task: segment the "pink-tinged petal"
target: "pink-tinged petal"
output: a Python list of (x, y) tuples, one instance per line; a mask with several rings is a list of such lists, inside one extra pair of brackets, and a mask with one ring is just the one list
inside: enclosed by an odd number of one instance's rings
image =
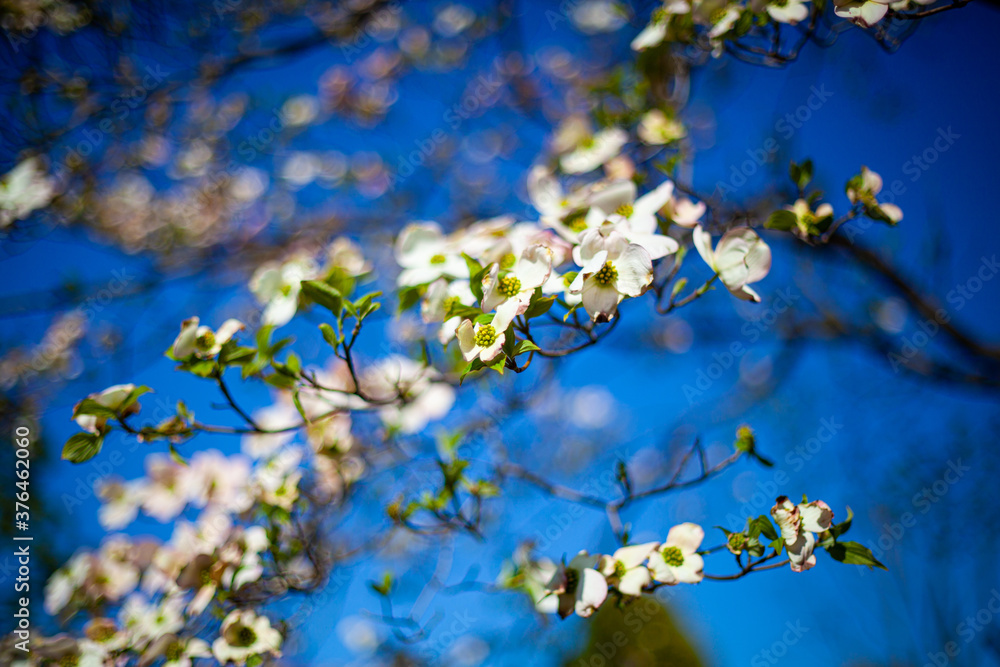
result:
[(480, 351), (474, 340), (475, 334), (473, 325), (470, 320), (463, 320), (456, 330), (456, 334), (463, 357), (467, 362), (471, 361), (479, 355)]
[(621, 578), (617, 585), (618, 590), (624, 595), (635, 596), (641, 595), (643, 588), (652, 582), (652, 578), (649, 570), (645, 567), (639, 566), (627, 571)]
[(521, 289), (526, 291), (541, 286), (547, 279), (551, 271), (553, 254), (551, 249), (542, 245), (535, 245), (525, 249), (513, 270), (514, 275), (521, 281)]
[(795, 572), (803, 572), (813, 567), (816, 562), (813, 552), (815, 544), (815, 536), (810, 532), (803, 532), (794, 543), (786, 546), (790, 562), (791, 569)]
[(575, 612), (582, 617), (588, 617), (605, 601), (608, 591), (608, 585), (603, 575), (593, 569), (587, 568), (580, 571), (580, 575), (576, 593)]
[(761, 303), (761, 297), (757, 292), (747, 285), (743, 285), (740, 289), (731, 289), (729, 290), (732, 295), (742, 300), (758, 303)]
[(712, 246), (711, 235), (707, 233), (701, 225), (697, 225), (694, 229), (693, 236), (693, 243), (696, 249), (703, 260), (713, 271), (716, 270), (715, 258)]
[(776, 500), (776, 504), (771, 509), (770, 514), (778, 526), (786, 545), (791, 545), (798, 539), (800, 531), (801, 521), (799, 509), (785, 496), (781, 496)]
[(502, 352), (502, 348), (506, 338), (505, 334), (502, 330), (498, 330), (497, 337), (492, 345), (482, 349), (479, 356), (482, 362), (488, 364), (495, 360)]
[(798, 507), (801, 519), (801, 525), (804, 530), (819, 533), (827, 530), (831, 527), (834, 516), (834, 512), (825, 502), (816, 500), (806, 504), (799, 504)]
[(690, 522), (686, 522), (681, 524), (673, 526), (669, 531), (664, 546), (668, 547), (673, 546), (680, 548), (685, 557), (697, 551), (704, 537), (704, 530), (697, 524)]
[(621, 255), (611, 262), (619, 274), (614, 286), (616, 291), (625, 296), (635, 297), (644, 293), (653, 279), (652, 261), (648, 252), (640, 245), (630, 244)]
[(695, 226), (707, 210), (706, 205), (702, 202), (696, 203), (689, 199), (685, 198), (680, 198), (673, 201), (668, 210), (667, 214), (674, 223), (680, 226), (689, 228)]
[(758, 237), (756, 243), (751, 245), (744, 260), (748, 269), (748, 274), (747, 283), (757, 283), (769, 274), (772, 262), (772, 254), (770, 248), (763, 240)]

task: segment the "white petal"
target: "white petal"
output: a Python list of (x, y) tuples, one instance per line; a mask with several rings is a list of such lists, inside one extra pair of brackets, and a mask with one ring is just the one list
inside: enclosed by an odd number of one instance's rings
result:
[(228, 319), (221, 325), (215, 334), (216, 344), (221, 345), (227, 342), (239, 331), (245, 328), (243, 323), (235, 319)]
[(641, 51), (660, 44), (666, 36), (666, 22), (658, 22), (656, 23), (647, 25), (631, 43), (631, 48), (636, 51)]
[(185, 359), (194, 352), (199, 321), (199, 317), (192, 317), (182, 322), (180, 333), (174, 341), (171, 352), (174, 358), (178, 360)]
[(697, 225), (694, 229), (693, 236), (693, 244), (703, 260), (713, 271), (716, 270), (715, 258), (712, 246), (711, 235), (707, 233), (701, 225)]
[(695, 584), (701, 582), (704, 577), (704, 562), (702, 557), (697, 554), (688, 554), (684, 556), (684, 563), (680, 566), (673, 568), (673, 574), (677, 581), (681, 583)]
[(791, 569), (796, 572), (802, 572), (807, 570), (814, 566), (816, 562), (813, 552), (815, 544), (815, 536), (810, 532), (803, 532), (793, 544), (787, 545), (788, 556), (790, 561)]
[(603, 575), (593, 569), (587, 568), (581, 571), (576, 593), (575, 612), (582, 617), (588, 617), (604, 602), (607, 596), (607, 583)]
[(650, 192), (639, 198), (635, 203), (633, 212), (630, 218), (632, 229), (638, 232), (653, 233), (656, 229), (656, 223), (655, 214), (671, 200), (675, 184), (668, 180)]
[(474, 342), (475, 335), (473, 325), (470, 320), (463, 320), (456, 330), (456, 334), (463, 357), (467, 362), (471, 361), (478, 356), (481, 350)]
[(531, 290), (542, 285), (547, 279), (552, 267), (552, 250), (542, 245), (534, 245), (524, 250), (513, 271), (515, 276), (521, 281), (521, 290)]
[(594, 321), (610, 321), (614, 316), (621, 298), (617, 289), (610, 285), (602, 285), (592, 278), (584, 282), (582, 293), (582, 303), (586, 311)]
[(536, 164), (529, 173), (527, 183), (528, 197), (539, 212), (549, 215), (558, 215), (563, 211), (562, 203), (564, 196), (562, 188), (558, 180), (546, 166)]
[(611, 558), (612, 564), (616, 561), (620, 561), (627, 569), (631, 569), (635, 568), (644, 562), (654, 550), (659, 547), (659, 542), (651, 542), (642, 544), (623, 547), (617, 550)]
[(818, 533), (828, 530), (832, 524), (834, 514), (831, 508), (823, 501), (813, 501), (806, 504), (799, 504), (798, 507), (802, 523), (802, 528), (807, 531)]
[(670, 585), (676, 584), (677, 580), (671, 568), (666, 563), (662, 555), (659, 551), (654, 551), (649, 557), (649, 568), (653, 577), (656, 581)]
[(627, 571), (621, 578), (617, 585), (618, 590), (624, 595), (637, 596), (641, 595), (643, 587), (651, 583), (652, 579), (650, 572), (646, 567), (638, 566)]
[(672, 527), (668, 533), (664, 546), (675, 546), (681, 549), (682, 553), (686, 556), (697, 551), (704, 537), (704, 530), (697, 524), (690, 522), (686, 522)]
[(675, 239), (661, 234), (643, 234), (629, 233), (628, 240), (632, 243), (636, 244), (646, 249), (652, 260), (656, 260), (679, 251), (679, 244)]
[(648, 252), (641, 246), (631, 243), (622, 254), (612, 262), (618, 272), (618, 276), (615, 286), (616, 290), (626, 296), (635, 297), (644, 293), (653, 279), (652, 261)]

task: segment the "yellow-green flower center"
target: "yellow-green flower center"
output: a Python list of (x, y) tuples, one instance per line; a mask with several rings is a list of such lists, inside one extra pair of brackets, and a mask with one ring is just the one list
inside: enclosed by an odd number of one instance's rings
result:
[(657, 24), (666, 21), (668, 18), (668, 14), (665, 7), (660, 7), (655, 10), (652, 15), (652, 23)]
[(173, 661), (178, 661), (184, 656), (184, 643), (177, 641), (170, 644), (164, 652), (164, 656), (168, 662)]
[(517, 295), (521, 289), (521, 282), (515, 275), (507, 275), (499, 279), (497, 290), (506, 298), (511, 298)]
[(239, 629), (235, 641), (235, 646), (242, 647), (248, 647), (253, 645), (257, 641), (257, 636), (252, 628), (244, 626)]
[(444, 264), (446, 261), (446, 257), (442, 254), (434, 254), (430, 259), (430, 263), (436, 265)]
[(500, 258), (499, 264), (501, 269), (508, 270), (513, 267), (516, 262), (516, 256), (512, 253), (507, 253)]
[(580, 141), (579, 147), (583, 149), (589, 149), (594, 147), (595, 143), (595, 139), (593, 136), (589, 136)]
[(62, 667), (76, 667), (79, 663), (79, 654), (68, 654), (59, 659), (58, 664)]
[(623, 217), (628, 218), (633, 214), (634, 208), (632, 204), (628, 203), (623, 203), (617, 208), (615, 212)]
[(215, 343), (216, 339), (214, 333), (210, 331), (206, 331), (197, 337), (196, 344), (199, 349), (206, 350), (210, 349)]
[(447, 314), (448, 312), (461, 303), (460, 297), (456, 296), (450, 296), (445, 298), (442, 305), (445, 313)]
[(616, 561), (614, 569), (614, 576), (620, 579), (626, 574), (627, 570), (626, 566), (620, 561)]
[(575, 233), (579, 233), (587, 229), (586, 219), (585, 221), (586, 214), (582, 211), (576, 211), (568, 215), (564, 222), (565, 226)]
[(478, 331), (475, 334), (474, 339), (475, 345), (486, 348), (494, 344), (498, 336), (496, 331), (492, 324), (487, 324), (480, 327)]
[(729, 547), (733, 551), (742, 551), (744, 545), (745, 539), (743, 533), (732, 533), (728, 538)]
[(663, 549), (662, 554), (664, 560), (669, 566), (676, 567), (683, 565), (684, 561), (684, 557), (680, 549), (674, 545)]
[(609, 260), (598, 272), (594, 274), (594, 279), (601, 285), (609, 285), (618, 279), (618, 271)]

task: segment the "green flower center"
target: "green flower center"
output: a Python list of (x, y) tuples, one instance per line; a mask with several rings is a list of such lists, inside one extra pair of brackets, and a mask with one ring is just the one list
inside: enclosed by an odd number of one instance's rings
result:
[(590, 149), (594, 147), (595, 143), (595, 139), (593, 136), (589, 136), (580, 141), (579, 147), (583, 149)]
[(184, 656), (184, 644), (181, 642), (172, 642), (167, 648), (164, 653), (164, 656), (168, 662), (173, 661), (178, 661)]
[(663, 548), (662, 555), (664, 560), (669, 566), (676, 567), (683, 565), (684, 561), (684, 557), (680, 549), (675, 546)]
[(236, 636), (235, 646), (240, 647), (248, 647), (253, 645), (257, 641), (257, 636), (252, 628), (244, 626), (239, 629)]
[(734, 533), (728, 536), (728, 542), (731, 549), (735, 551), (742, 551), (744, 544), (744, 537), (742, 533)]
[(446, 257), (442, 254), (434, 254), (430, 259), (430, 263), (436, 265), (444, 264), (446, 261)]
[(499, 264), (501, 269), (508, 270), (513, 267), (516, 262), (516, 256), (512, 253), (507, 253), (500, 258)]
[(620, 561), (616, 561), (614, 569), (614, 576), (620, 579), (626, 574), (627, 570), (626, 566)]
[(484, 348), (489, 347), (497, 340), (497, 333), (492, 324), (487, 324), (480, 327), (476, 333), (474, 339), (476, 345)]
[(634, 210), (633, 204), (628, 203), (622, 203), (614, 212), (626, 218), (628, 218), (633, 214)]
[(727, 8), (724, 7), (719, 9), (712, 13), (711, 18), (711, 24), (716, 25), (722, 21), (726, 17), (727, 13)]
[(618, 272), (617, 270), (609, 260), (594, 276), (595, 280), (602, 285), (609, 285), (618, 279)]
[(568, 569), (565, 573), (565, 577), (566, 581), (565, 586), (565, 592), (568, 594), (573, 594), (578, 586), (579, 580), (579, 574), (576, 570)]
[(507, 275), (499, 279), (498, 286), (498, 291), (504, 296), (508, 298), (513, 298), (521, 291), (521, 282), (515, 275)]
[(565, 226), (575, 233), (579, 233), (587, 229), (586, 219), (585, 221), (586, 213), (583, 211), (575, 211), (567, 216), (564, 222)]
[(442, 305), (444, 310), (446, 314), (461, 303), (460, 297), (456, 296), (450, 296), (445, 298)]
[(665, 7), (659, 7), (653, 12), (652, 17), (652, 23), (656, 24), (664, 22), (668, 19), (668, 14)]
[(196, 344), (200, 349), (207, 350), (211, 348), (215, 344), (216, 338), (214, 333), (210, 331), (207, 331), (197, 337)]

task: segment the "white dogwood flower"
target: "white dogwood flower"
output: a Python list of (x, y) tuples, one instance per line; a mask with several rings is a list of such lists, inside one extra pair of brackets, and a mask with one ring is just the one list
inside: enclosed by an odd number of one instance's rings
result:
[(653, 279), (652, 261), (647, 250), (638, 245), (618, 242), (614, 242), (609, 249), (603, 249), (593, 254), (585, 263), (569, 288), (570, 293), (580, 294), (582, 303), (587, 312), (595, 322), (608, 322), (615, 316), (618, 304), (626, 297), (636, 297), (644, 293)]
[(645, 586), (651, 583), (652, 579), (650, 572), (645, 563), (651, 554), (660, 546), (660, 542), (652, 542), (644, 544), (634, 545), (619, 548), (612, 556), (602, 556), (598, 569), (605, 577), (610, 585), (615, 586), (622, 594), (630, 596), (639, 596)]
[(572, 151), (560, 157), (560, 165), (563, 171), (569, 174), (589, 172), (600, 167), (619, 154), (621, 150), (628, 141), (628, 132), (615, 126), (598, 131), (595, 135), (585, 137)]
[(397, 279), (397, 284), (401, 286), (416, 286), (429, 283), (441, 277), (458, 278), (465, 278), (469, 277), (467, 264), (461, 255), (455, 242), (444, 234), (438, 224), (431, 222), (422, 222), (408, 224), (397, 238), (394, 249), (395, 260), (402, 269)]
[(849, 19), (857, 25), (864, 28), (872, 27), (882, 20), (888, 11), (891, 0), (835, 0), (834, 12), (839, 17)]
[(261, 320), (262, 324), (278, 327), (285, 325), (293, 318), (297, 310), (302, 281), (316, 279), (319, 275), (319, 269), (314, 261), (306, 255), (297, 255), (283, 262), (268, 262), (260, 266), (252, 275), (249, 286), (259, 303), (265, 305)]
[(852, 205), (859, 202), (865, 207), (867, 215), (877, 218), (894, 225), (903, 219), (903, 214), (900, 208), (894, 204), (878, 202), (877, 195), (882, 191), (883, 183), (881, 175), (863, 166), (861, 173), (853, 178), (848, 182), (846, 193)]
[(779, 528), (788, 554), (791, 569), (796, 572), (803, 572), (813, 567), (816, 563), (814, 552), (816, 540), (814, 533), (824, 532), (831, 527), (834, 513), (824, 501), (815, 501), (794, 505), (786, 496), (780, 496), (771, 510), (771, 514)]
[(808, 0), (772, 0), (766, 7), (767, 14), (774, 20), (780, 23), (784, 23), (794, 25), (808, 17), (809, 11), (807, 4)]
[(21, 162), (0, 179), (0, 229), (7, 227), (14, 221), (24, 218), (34, 211), (48, 205), (53, 198), (55, 189), (54, 181), (45, 174), (40, 160), (36, 157), (29, 157)]
[[(592, 197), (587, 215), (587, 231), (580, 235), (580, 248), (584, 245), (584, 234), (597, 231), (605, 232), (604, 223), (613, 224), (629, 243), (637, 244), (646, 249), (652, 260), (659, 259), (678, 250), (680, 245), (672, 238), (659, 234), (656, 213), (671, 200), (674, 186), (672, 182), (667, 181), (643, 196), (636, 198), (637, 192), (635, 184), (630, 180), (622, 180), (614, 183)], [(574, 248), (574, 260), (582, 266), (577, 250)]]
[(276, 657), (281, 655), (280, 649), (282, 640), (280, 632), (272, 627), (267, 617), (259, 616), (250, 610), (233, 610), (223, 621), (219, 637), (212, 643), (212, 653), (219, 662), (224, 664), (230, 661), (238, 665), (244, 665), (250, 657), (268, 654)]
[(553, 255), (550, 249), (541, 245), (535, 245), (524, 250), (520, 257), (511, 269), (500, 275), (500, 265), (495, 263), (491, 265), (489, 273), (483, 281), (482, 311), (488, 312), (498, 309), (503, 303), (514, 302), (513, 308), (515, 317), (525, 311), (536, 288), (543, 285), (551, 272)]
[(769, 272), (771, 265), (771, 252), (769, 246), (751, 229), (747, 227), (735, 228), (725, 233), (713, 252), (711, 237), (699, 224), (694, 230), (694, 244), (701, 257), (718, 276), (729, 291), (737, 298), (759, 302), (761, 297), (747, 285), (761, 281)]
[[(109, 387), (100, 392), (88, 395), (88, 399), (95, 401), (100, 405), (116, 412), (122, 411), (124, 404), (136, 389), (135, 384), (121, 384)], [(86, 414), (82, 414), (74, 417), (74, 421), (84, 430), (96, 434), (102, 431), (107, 421), (108, 417)], [(139, 403), (133, 402), (124, 409), (121, 416), (125, 416), (139, 412)]]
[(668, 117), (661, 109), (652, 109), (643, 116), (637, 129), (637, 134), (644, 143), (651, 145), (660, 145), (669, 144), (682, 138), (687, 134), (684, 126), (678, 119)]
[(658, 45), (663, 42), (667, 34), (668, 23), (672, 15), (690, 13), (691, 5), (685, 0), (669, 0), (653, 12), (650, 22), (631, 42), (631, 48), (636, 51), (641, 51)]
[(474, 323), (470, 320), (463, 320), (455, 332), (464, 359), (469, 362), (478, 357), (484, 364), (489, 364), (500, 355), (506, 338), (506, 331), (516, 315), (516, 302), (512, 301), (499, 308), (491, 321), (487, 323)]
[(171, 349), (171, 355), (176, 360), (184, 360), (193, 354), (199, 358), (213, 358), (220, 352), (222, 347), (239, 331), (245, 328), (243, 323), (235, 319), (228, 319), (215, 332), (209, 326), (199, 325), (200, 319), (196, 316), (183, 321), (181, 325), (181, 330), (174, 342)]
[(591, 556), (585, 551), (581, 551), (569, 563), (560, 565), (547, 587), (551, 594), (555, 595), (558, 600), (557, 612), (562, 619), (574, 612), (581, 617), (588, 617), (601, 606), (607, 597), (607, 580), (596, 568), (602, 556), (598, 555)]
[(649, 555), (649, 567), (655, 580), (670, 585), (681, 583), (700, 583), (704, 577), (703, 569), (704, 563), (702, 556), (696, 553), (704, 537), (704, 530), (696, 524), (688, 522), (674, 526), (670, 529), (664, 544)]

